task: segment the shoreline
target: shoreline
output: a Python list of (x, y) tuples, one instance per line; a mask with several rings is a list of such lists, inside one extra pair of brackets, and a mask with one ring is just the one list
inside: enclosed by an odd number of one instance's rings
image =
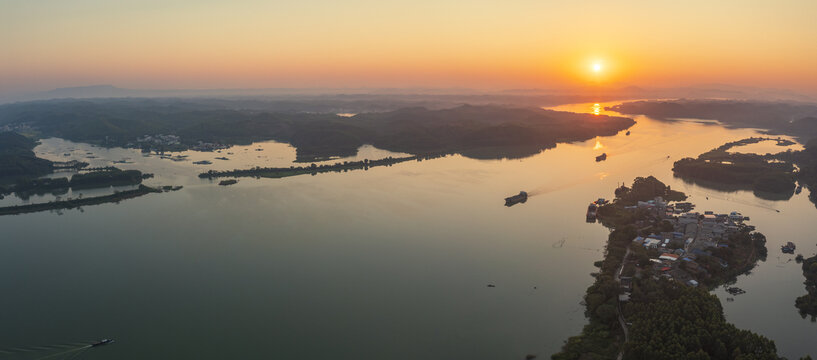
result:
[(162, 190), (143, 185), (139, 185), (138, 189), (117, 192), (113, 194), (101, 196), (77, 199), (54, 201), (43, 203), (23, 205), (17, 205), (4, 207), (0, 207), (0, 216), (25, 214), (52, 210), (71, 209), (86, 206), (98, 205), (108, 203), (113, 203), (146, 195), (152, 193), (161, 193)]

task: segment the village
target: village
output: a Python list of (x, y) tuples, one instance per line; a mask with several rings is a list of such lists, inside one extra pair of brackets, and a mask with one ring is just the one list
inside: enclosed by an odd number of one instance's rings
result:
[[(688, 202), (675, 202), (671, 204), (660, 196), (648, 201), (638, 201), (636, 205), (625, 206), (623, 210), (642, 214), (634, 225), (640, 229), (661, 229), (645, 236), (636, 236), (628, 248), (621, 266), (616, 276), (622, 291), (618, 300), (625, 302), (629, 300), (632, 289), (633, 277), (651, 276), (656, 280), (662, 277), (685, 285), (695, 287), (720, 283), (725, 277), (742, 272), (758, 257), (752, 236), (763, 236), (751, 233), (756, 227), (745, 223), (751, 219), (735, 211), (728, 214), (723, 214), (706, 211), (702, 213), (694, 211), (695, 205)], [(739, 288), (727, 288), (729, 294), (736, 295), (744, 292)]]
[(136, 143), (129, 143), (124, 146), (129, 147), (139, 147), (145, 152), (155, 151), (162, 154), (165, 151), (172, 151), (191, 150), (208, 152), (220, 150), (228, 148), (230, 146), (216, 142), (209, 142), (199, 141), (195, 144), (190, 145), (183, 144), (181, 137), (177, 135), (156, 134), (154, 135), (144, 135), (137, 138)]

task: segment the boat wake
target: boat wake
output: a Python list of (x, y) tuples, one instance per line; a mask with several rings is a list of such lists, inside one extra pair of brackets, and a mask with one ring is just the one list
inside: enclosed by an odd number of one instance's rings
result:
[(105, 339), (90, 344), (86, 342), (80, 343), (68, 343), (40, 346), (20, 347), (0, 349), (0, 358), (11, 360), (70, 360), (78, 358), (81, 354), (92, 348), (111, 343), (114, 341), (109, 339)]

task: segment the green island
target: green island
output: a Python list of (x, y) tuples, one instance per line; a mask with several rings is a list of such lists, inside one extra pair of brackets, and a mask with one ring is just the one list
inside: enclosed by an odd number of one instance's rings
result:
[[(726, 189), (736, 190), (741, 189), (753, 190), (756, 196), (767, 199), (787, 199), (800, 190), (797, 183), (811, 190), (817, 190), (817, 139), (806, 143), (804, 150), (798, 151), (789, 150), (775, 154), (749, 154), (728, 152), (732, 147), (767, 141), (774, 141), (787, 146), (789, 141), (777, 138), (753, 137), (728, 143), (694, 158), (684, 158), (675, 162), (673, 168), (675, 176), (702, 186), (721, 190)], [(809, 199), (817, 205), (817, 191), (810, 191)]]
[(764, 260), (766, 254), (765, 237), (752, 229), (738, 213), (722, 214), (691, 212), (695, 205), (684, 201), (687, 197), (651, 176), (636, 179), (631, 187), (622, 186), (615, 191), (615, 200), (600, 207), (597, 215), (603, 225), (611, 229), (603, 260), (596, 263), (599, 270), (584, 297), (585, 313), (589, 320), (581, 334), (568, 339), (560, 352), (551, 356), (555, 360), (584, 359), (779, 359), (774, 342), (753, 332), (739, 329), (725, 320), (719, 299), (707, 291), (725, 284), (754, 267), (758, 260)]
[(70, 188), (76, 190), (84, 189), (103, 188), (114, 186), (128, 186), (140, 184), (145, 177), (140, 170), (123, 170), (116, 168), (105, 168), (107, 169), (83, 173), (79, 173), (72, 175), (70, 179), (68, 177), (52, 178), (20, 178), (14, 181), (9, 187), (8, 191), (12, 191), (23, 197), (33, 194), (38, 194), (53, 193), (58, 194), (65, 193)]
[(13, 215), (45, 211), (67, 209), (77, 208), (85, 206), (97, 205), (107, 203), (117, 203), (123, 200), (134, 198), (153, 193), (160, 193), (162, 190), (143, 185), (139, 185), (137, 189), (132, 190), (118, 191), (112, 194), (102, 196), (62, 200), (52, 201), (45, 203), (0, 207), (0, 216), (7, 215)]
[[(659, 120), (672, 121), (679, 119), (715, 119), (725, 126), (735, 128), (767, 129), (765, 133), (789, 135), (797, 138), (806, 148), (801, 151), (788, 151), (773, 155), (759, 156), (738, 156), (728, 157), (716, 151), (710, 155), (714, 157), (707, 165), (705, 159), (684, 159), (682, 163), (676, 162), (676, 175), (707, 187), (721, 189), (753, 189), (759, 197), (774, 199), (785, 199), (791, 196), (791, 189), (795, 189), (794, 180), (810, 190), (809, 199), (817, 206), (817, 105), (804, 103), (788, 103), (764, 101), (726, 100), (681, 100), (668, 101), (658, 100), (632, 101), (605, 108), (626, 115), (646, 115)], [(752, 174), (758, 174), (765, 170), (769, 171), (757, 179), (752, 179)], [(797, 165), (798, 170), (788, 175), (791, 164)], [(761, 159), (768, 163), (783, 162), (777, 165), (763, 165)]]
[(362, 113), (349, 117), (326, 112), (283, 112), (271, 110), (240, 110), (240, 101), (225, 101), (219, 106), (182, 99), (137, 99), (100, 99), (40, 101), (0, 105), (0, 126), (24, 129), (40, 138), (56, 137), (103, 146), (140, 147), (143, 151), (214, 150), (233, 145), (272, 140), (288, 143), (296, 148), (296, 162), (308, 162), (355, 155), (360, 147), (367, 144), (390, 151), (414, 154), (441, 153), (459, 153), (465, 156), (479, 159), (520, 158), (554, 147), (557, 143), (587, 140), (597, 136), (609, 136), (631, 127), (635, 122), (630, 118), (553, 111), (532, 107), (521, 108), (490, 105), (465, 105), (444, 109), (429, 109), (422, 107), (409, 107), (390, 111)]
[(789, 144), (790, 141), (765, 137), (753, 137), (727, 143), (700, 155), (696, 158), (684, 158), (674, 162), (673, 171), (676, 176), (708, 187), (730, 187), (734, 189), (751, 189), (760, 197), (768, 197), (774, 194), (781, 194), (790, 196), (794, 193), (796, 185), (795, 168), (791, 161), (781, 161), (777, 155), (768, 154), (764, 155), (728, 152), (734, 147), (768, 141), (774, 141), (780, 144)]
[(278, 168), (265, 168), (257, 167), (249, 169), (238, 170), (218, 171), (212, 170), (199, 174), (199, 178), (206, 178), (211, 179), (221, 177), (255, 177), (278, 178), (308, 174), (315, 175), (319, 173), (336, 172), (346, 172), (352, 170), (368, 170), (369, 168), (381, 166), (391, 166), (402, 162), (427, 160), (447, 156), (443, 154), (436, 155), (425, 155), (421, 156), (417, 155), (402, 157), (388, 157), (375, 160), (347, 161), (330, 164), (317, 165), (313, 163), (309, 166), (294, 166)]
[(802, 268), (803, 274), (806, 279), (804, 283), (806, 287), (807, 294), (799, 297), (795, 300), (795, 305), (799, 310), (800, 314), (804, 317), (809, 316), (813, 319), (817, 318), (817, 255), (811, 257), (804, 260), (802, 255), (797, 255), (797, 261), (802, 263)]

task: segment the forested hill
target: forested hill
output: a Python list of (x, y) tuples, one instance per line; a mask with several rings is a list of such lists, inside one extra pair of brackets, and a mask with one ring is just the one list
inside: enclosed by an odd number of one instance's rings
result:
[(52, 163), (48, 160), (37, 158), (32, 150), (37, 145), (36, 141), (14, 132), (0, 132), (0, 179), (23, 176), (38, 176), (50, 173), (52, 170)]
[(361, 145), (370, 144), (383, 149), (417, 154), (438, 153), (457, 153), (476, 158), (524, 157), (554, 146), (559, 142), (587, 140), (596, 136), (612, 135), (633, 125), (634, 121), (628, 118), (559, 112), (534, 108), (512, 108), (496, 106), (463, 106), (442, 110), (431, 110), (419, 107), (386, 112), (361, 114), (350, 117), (321, 113), (277, 113), (231, 108), (222, 101), (215, 107), (185, 100), (155, 99), (109, 99), (105, 100), (66, 100), (20, 103), (0, 106), (0, 126), (31, 128), (42, 137), (57, 137), (107, 146), (138, 146), (137, 139), (143, 135), (170, 134), (181, 137), (181, 146), (191, 146), (200, 141), (227, 144), (246, 144), (254, 141), (273, 140), (290, 143), (297, 148), (298, 160), (303, 161), (354, 154)]
[(682, 100), (660, 101), (655, 100), (626, 102), (606, 109), (629, 115), (645, 115), (658, 119), (668, 120), (682, 118), (690, 118), (712, 120), (717, 120), (730, 127), (741, 128), (756, 128), (769, 129), (772, 134), (781, 134), (794, 136), (800, 138), (804, 143), (817, 137), (817, 104), (726, 100)]

